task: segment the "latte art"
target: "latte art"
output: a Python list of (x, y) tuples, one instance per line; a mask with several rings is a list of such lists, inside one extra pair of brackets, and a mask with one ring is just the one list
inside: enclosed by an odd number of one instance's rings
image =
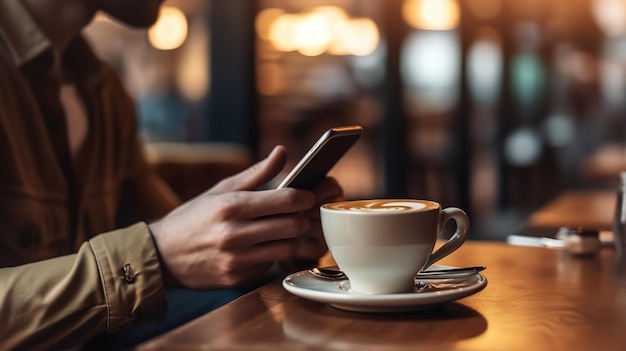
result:
[(394, 200), (359, 200), (357, 201), (348, 201), (335, 203), (326, 205), (327, 208), (335, 210), (362, 212), (394, 212), (411, 211), (423, 209), (431, 209), (436, 207), (436, 204), (428, 201)]

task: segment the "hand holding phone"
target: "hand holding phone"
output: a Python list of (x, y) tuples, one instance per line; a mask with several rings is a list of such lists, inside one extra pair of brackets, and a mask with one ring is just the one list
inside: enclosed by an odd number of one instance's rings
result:
[(276, 188), (290, 187), (304, 189), (309, 189), (313, 187), (327, 175), (327, 174), (339, 160), (352, 146), (358, 140), (362, 133), (362, 127), (357, 125), (332, 128), (326, 131), (279, 184)]

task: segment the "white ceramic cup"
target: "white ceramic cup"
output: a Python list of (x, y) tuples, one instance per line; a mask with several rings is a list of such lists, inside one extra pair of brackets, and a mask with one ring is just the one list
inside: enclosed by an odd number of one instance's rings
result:
[[(463, 210), (453, 207), (442, 209), (439, 203), (426, 200), (404, 199), (372, 199), (335, 202), (321, 205), (321, 223), (326, 242), (333, 257), (337, 264), (349, 278), (351, 291), (360, 293), (377, 294), (403, 293), (414, 291), (414, 277), (417, 273), (458, 249), (466, 240), (469, 229), (469, 219)], [(443, 246), (433, 252), (437, 239), (449, 219), (455, 219), (457, 229)]]

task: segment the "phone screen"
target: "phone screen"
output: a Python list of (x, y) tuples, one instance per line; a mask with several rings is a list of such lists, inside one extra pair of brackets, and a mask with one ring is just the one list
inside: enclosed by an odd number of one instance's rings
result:
[(281, 182), (277, 188), (290, 187), (305, 189), (310, 189), (323, 179), (326, 175), (346, 152), (350, 149), (359, 138), (362, 133), (362, 127), (358, 126), (341, 127), (331, 128), (324, 133), (292, 170)]

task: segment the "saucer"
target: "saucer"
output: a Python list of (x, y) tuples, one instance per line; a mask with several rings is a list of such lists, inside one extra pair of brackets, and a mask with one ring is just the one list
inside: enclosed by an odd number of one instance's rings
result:
[[(283, 287), (292, 294), (308, 299), (329, 304), (334, 307), (341, 309), (360, 312), (395, 312), (417, 310), (466, 297), (482, 290), (487, 284), (487, 280), (481, 273), (473, 273), (461, 279), (456, 278), (451, 282), (441, 279), (418, 279), (429, 285), (426, 287), (416, 287), (414, 292), (391, 294), (370, 294), (358, 293), (350, 291), (349, 280), (334, 281), (321, 279), (311, 274), (307, 269), (287, 276), (282, 283)], [(439, 268), (455, 268), (453, 267), (432, 265), (433, 270)]]

